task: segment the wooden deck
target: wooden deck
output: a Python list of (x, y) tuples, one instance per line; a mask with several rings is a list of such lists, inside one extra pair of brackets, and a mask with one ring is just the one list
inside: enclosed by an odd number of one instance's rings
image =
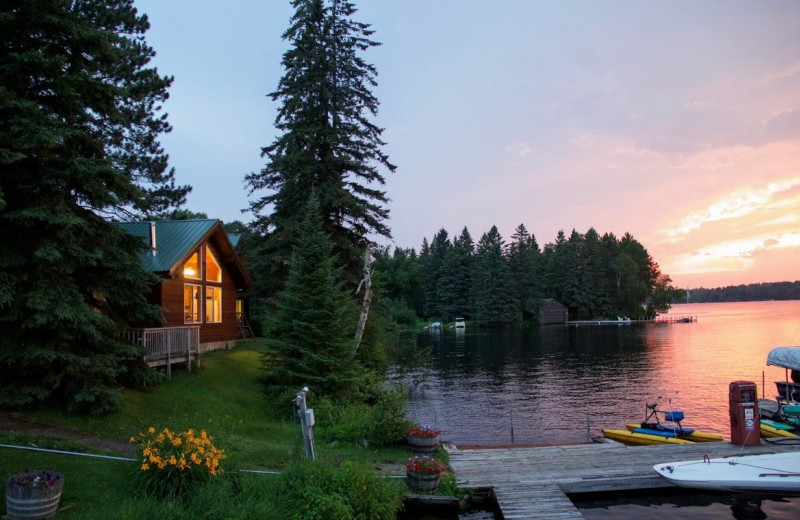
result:
[(460, 484), (472, 486), (487, 486), (492, 487), (505, 520), (538, 519), (583, 519), (582, 515), (568, 497), (567, 493), (603, 492), (670, 487), (651, 467), (655, 464), (688, 460), (701, 460), (705, 454), (712, 458), (800, 450), (799, 446), (769, 444), (762, 441), (762, 445), (745, 447), (735, 446), (727, 442), (700, 443), (688, 445), (670, 445), (630, 447), (614, 442), (579, 445), (525, 448), (477, 449), (461, 450), (453, 446), (449, 447), (450, 463)]

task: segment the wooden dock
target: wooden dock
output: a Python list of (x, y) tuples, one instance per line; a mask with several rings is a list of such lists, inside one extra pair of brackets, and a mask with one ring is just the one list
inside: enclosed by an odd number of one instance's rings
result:
[(540, 519), (567, 520), (584, 518), (566, 494), (574, 493), (626, 491), (670, 487), (651, 467), (655, 464), (688, 460), (700, 460), (706, 455), (713, 458), (800, 450), (800, 446), (769, 444), (763, 441), (761, 445), (742, 447), (725, 442), (698, 443), (689, 445), (627, 446), (614, 442), (608, 442), (578, 445), (523, 448), (490, 448), (461, 450), (453, 446), (449, 447), (450, 465), (461, 485), (492, 487), (505, 520)]

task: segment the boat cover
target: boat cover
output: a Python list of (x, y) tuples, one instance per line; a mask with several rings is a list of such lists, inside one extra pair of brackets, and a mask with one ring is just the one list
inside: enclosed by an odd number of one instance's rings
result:
[(800, 370), (800, 347), (796, 346), (786, 346), (782, 347), (777, 347), (771, 350), (767, 358), (767, 365), (771, 365), (794, 370)]

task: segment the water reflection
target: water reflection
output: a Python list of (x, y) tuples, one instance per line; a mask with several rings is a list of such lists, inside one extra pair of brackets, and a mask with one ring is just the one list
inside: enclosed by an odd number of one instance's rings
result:
[(396, 378), (421, 387), (426, 391), (414, 393), (410, 402), (411, 416), (422, 422), (436, 423), (445, 430), (445, 437), (462, 443), (479, 444), (581, 442), (605, 428), (621, 428), (628, 422), (644, 419), (646, 403), (677, 392), (676, 406), (686, 411), (685, 425), (729, 437), (727, 392), (729, 381), (754, 380), (762, 392), (761, 375), (764, 370), (767, 396), (774, 392), (773, 379), (783, 379), (783, 370), (765, 366), (766, 354), (772, 347), (791, 343), (800, 325), (800, 301), (680, 306), (673, 312), (692, 312), (699, 320), (689, 324), (655, 324), (569, 327), (552, 326), (533, 331), (464, 332), (420, 335), (416, 348), (432, 353), (429, 365), (396, 373)]

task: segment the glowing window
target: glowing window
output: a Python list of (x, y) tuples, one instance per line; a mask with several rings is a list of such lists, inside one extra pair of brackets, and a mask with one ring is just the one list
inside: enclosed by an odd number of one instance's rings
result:
[(206, 287), (205, 292), (206, 297), (205, 314), (205, 319), (207, 323), (220, 323), (222, 320), (222, 314), (221, 309), (222, 305), (221, 288), (217, 287)]
[(205, 250), (206, 280), (210, 281), (221, 282), (222, 280), (222, 275), (221, 270), (219, 264), (208, 246)]
[(186, 262), (183, 267), (183, 276), (186, 278), (197, 279), (201, 279), (200, 260), (200, 256), (198, 252), (195, 252)]
[(202, 287), (198, 285), (184, 284), (184, 319), (185, 323), (201, 323), (201, 291)]

